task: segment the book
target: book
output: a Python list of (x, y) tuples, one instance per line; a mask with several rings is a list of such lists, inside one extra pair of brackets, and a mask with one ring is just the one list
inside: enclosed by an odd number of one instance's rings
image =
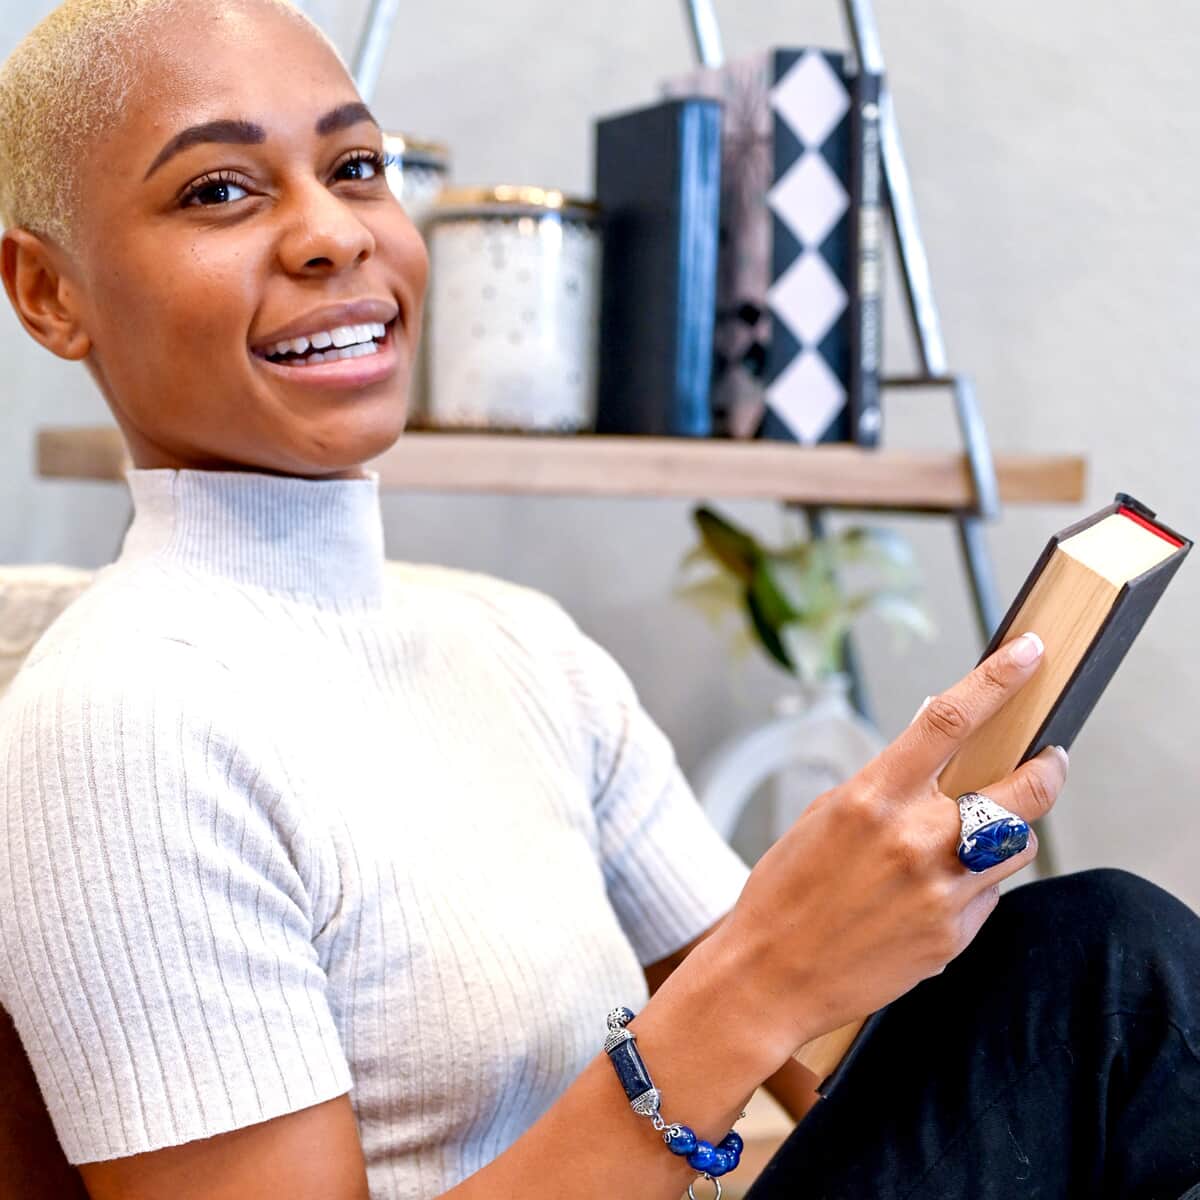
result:
[[(663, 83), (665, 95), (707, 95), (723, 102), (721, 232), (713, 390), (714, 433), (737, 438), (773, 438), (810, 444), (853, 441), (856, 394), (872, 395), (872, 378), (858, 379), (859, 365), (873, 363), (876, 381), (881, 350), (864, 339), (879, 336), (878, 308), (855, 306), (860, 277), (878, 282), (878, 254), (874, 274), (859, 271), (858, 255), (870, 254), (880, 222), (860, 228), (862, 190), (882, 181), (863, 168), (862, 153), (878, 112), (855, 98), (878, 85), (849, 71), (845, 55), (813, 48), (772, 48), (715, 68), (702, 68)], [(864, 429), (869, 436), (874, 418), (867, 416)]]
[(720, 104), (710, 99), (672, 100), (598, 121), (595, 130), (595, 193), (604, 223), (597, 433), (706, 437), (712, 432), (710, 393), (712, 375), (720, 201)]
[(852, 182), (852, 210), (858, 214), (854, 227), (853, 267), (857, 272), (857, 286), (851, 290), (850, 331), (852, 353), (849, 395), (849, 417), (853, 440), (860, 445), (874, 447), (881, 441), (882, 417), (880, 389), (883, 308), (882, 287), (884, 227), (884, 199), (880, 112), (882, 75), (861, 71), (853, 81), (853, 137), (855, 145), (854, 174)]
[[(950, 797), (988, 787), (1051, 744), (1069, 748), (1194, 543), (1158, 520), (1156, 513), (1127, 493), (1117, 493), (1114, 502), (1051, 537), (981, 657), (981, 662), (1008, 641), (1032, 630), (1046, 645), (1041, 665), (1030, 681), (960, 747), (939, 776), (939, 788)], [(821, 1091), (830, 1091), (878, 1016), (846, 1025), (801, 1048), (793, 1056), (822, 1080)]]

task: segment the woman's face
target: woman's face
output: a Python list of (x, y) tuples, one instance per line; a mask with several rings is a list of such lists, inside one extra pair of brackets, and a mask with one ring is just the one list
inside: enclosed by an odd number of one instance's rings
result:
[(198, 1), (164, 27), (161, 41), (138, 54), (139, 79), (120, 126), (80, 163), (85, 190), (77, 231), (75, 303), (91, 343), (87, 360), (129, 442), (136, 466), (261, 470), (314, 477), (358, 474), (357, 466), (387, 449), (403, 431), (407, 388), (417, 344), (428, 263), (423, 243), (384, 179), (381, 133), (334, 54), (302, 24), (263, 4), (242, 0), (217, 6)]

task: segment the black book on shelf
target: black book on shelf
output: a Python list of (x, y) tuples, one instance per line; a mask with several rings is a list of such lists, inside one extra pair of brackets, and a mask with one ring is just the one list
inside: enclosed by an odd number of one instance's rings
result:
[(720, 208), (721, 104), (705, 98), (673, 100), (597, 121), (595, 143), (595, 194), (605, 223), (599, 346), (597, 433), (707, 437), (712, 431), (710, 393), (712, 375)]
[(857, 218), (854, 227), (854, 269), (857, 273), (857, 286), (851, 289), (851, 340), (852, 354), (849, 403), (852, 439), (862, 446), (878, 446), (881, 435), (882, 417), (880, 387), (882, 348), (882, 263), (884, 232), (883, 170), (880, 129), (881, 75), (861, 71), (853, 81), (853, 136), (855, 143), (854, 177), (852, 181), (852, 208)]

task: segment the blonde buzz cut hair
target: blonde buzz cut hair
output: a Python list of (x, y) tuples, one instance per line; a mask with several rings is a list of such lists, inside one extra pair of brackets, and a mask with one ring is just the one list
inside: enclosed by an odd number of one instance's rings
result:
[(70, 248), (80, 201), (77, 164), (88, 147), (117, 121), (138, 77), (134, 50), (144, 47), (152, 25), (176, 9), (200, 2), (209, 11), (218, 4), (262, 4), (287, 12), (306, 24), (337, 54), (329, 39), (289, 0), (65, 0), (29, 33), (0, 68), (0, 216), (6, 228), (22, 227)]

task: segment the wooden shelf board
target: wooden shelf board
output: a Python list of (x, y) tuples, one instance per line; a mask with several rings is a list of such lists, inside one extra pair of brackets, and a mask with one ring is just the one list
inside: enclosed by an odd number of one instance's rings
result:
[[(493, 435), (408, 431), (391, 450), (368, 465), (379, 472), (381, 487), (390, 490), (508, 494), (771, 499), (844, 508), (949, 511), (973, 507), (973, 495), (966, 457), (960, 453), (858, 448), (840, 445), (806, 447), (761, 441), (601, 436)], [(48, 478), (121, 480), (129, 459), (117, 428), (45, 428), (38, 433), (37, 456), (39, 474)], [(1008, 503), (1078, 503), (1084, 498), (1085, 459), (1071, 455), (996, 455), (1001, 500)]]

